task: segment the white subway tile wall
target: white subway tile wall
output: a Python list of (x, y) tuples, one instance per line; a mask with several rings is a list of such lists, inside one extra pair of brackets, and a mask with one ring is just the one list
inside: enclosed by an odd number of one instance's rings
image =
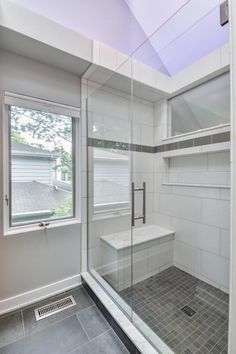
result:
[[(226, 187), (230, 185), (230, 152), (216, 152), (187, 156), (179, 156), (164, 160), (159, 152), (154, 154), (134, 151), (132, 155), (133, 159), (133, 180), (137, 187), (141, 187), (143, 181), (147, 182), (147, 224), (153, 223), (173, 230), (175, 234), (173, 253), (174, 265), (207, 282), (217, 287), (227, 291), (228, 287), (229, 260), (229, 217), (230, 189)], [(102, 91), (95, 96), (94, 103), (95, 117), (92, 118), (99, 128), (99, 138), (102, 139), (129, 142), (132, 126), (132, 143), (151, 146), (156, 146), (162, 144), (162, 139), (167, 136), (167, 100), (162, 100), (152, 104), (144, 100), (135, 99), (133, 103), (132, 123), (130, 126), (130, 109), (128, 99), (115, 93)], [(98, 221), (91, 223), (90, 248), (92, 246), (96, 267), (101, 266), (102, 258), (95, 253), (101, 253), (100, 242), (100, 237), (107, 234), (130, 229), (130, 215), (115, 217)], [(136, 193), (136, 213), (142, 215), (142, 196)], [(149, 266), (136, 262), (134, 271), (139, 275)], [(189, 184), (197, 184), (197, 186), (163, 185), (163, 182)], [(154, 255), (149, 261), (151, 269), (156, 260)], [(204, 187), (200, 184), (213, 185), (213, 187)], [(136, 225), (141, 226), (143, 221), (137, 221)], [(167, 264), (169, 255), (166, 254)], [(212, 262), (211, 266), (207, 262)]]
[[(230, 190), (228, 186), (230, 185), (230, 152), (217, 152), (215, 153), (204, 154), (193, 156), (182, 156), (169, 159), (169, 163), (166, 165), (161, 164), (161, 155), (157, 153), (154, 159), (154, 189), (155, 193), (154, 208), (154, 219), (156, 223), (169, 228), (175, 231), (174, 252), (174, 265), (227, 292), (229, 285), (229, 250), (230, 204)], [(177, 186), (179, 185), (159, 186), (164, 181), (174, 183), (193, 184), (197, 184), (200, 186)], [(201, 187), (200, 184), (218, 185), (218, 187)], [(168, 190), (163, 190), (163, 187), (168, 187)]]

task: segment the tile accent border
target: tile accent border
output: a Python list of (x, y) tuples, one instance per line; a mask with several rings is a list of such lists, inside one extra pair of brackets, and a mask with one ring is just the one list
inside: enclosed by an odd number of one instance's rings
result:
[(138, 152), (153, 153), (159, 153), (181, 149), (206, 145), (224, 142), (230, 142), (230, 132), (224, 132), (222, 133), (214, 134), (191, 139), (183, 140), (178, 142), (163, 144), (156, 146), (150, 146), (137, 144), (133, 144), (121, 142), (106, 140), (99, 139), (95, 138), (88, 138), (88, 146), (93, 147), (109, 149), (114, 149), (118, 150)]

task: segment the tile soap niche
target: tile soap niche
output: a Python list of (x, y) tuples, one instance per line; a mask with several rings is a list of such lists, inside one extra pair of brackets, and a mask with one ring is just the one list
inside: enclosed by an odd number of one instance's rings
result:
[(200, 154), (171, 157), (166, 160), (166, 171), (163, 185), (175, 186), (211, 188), (230, 189), (230, 155), (229, 151), (219, 151), (212, 153), (204, 153)]

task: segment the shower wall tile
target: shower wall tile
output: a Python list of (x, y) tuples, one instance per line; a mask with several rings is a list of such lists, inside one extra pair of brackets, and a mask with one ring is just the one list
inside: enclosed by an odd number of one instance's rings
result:
[(215, 254), (218, 255), (220, 254), (220, 229), (216, 227), (211, 226), (202, 224), (199, 224), (198, 232), (199, 238), (199, 243), (198, 245), (201, 250), (205, 250)]
[(153, 127), (153, 105), (151, 104), (146, 104), (148, 103), (141, 100), (134, 100), (133, 103), (133, 113), (132, 117), (134, 122), (136, 123), (143, 124)]
[(198, 223), (190, 222), (192, 221), (176, 218), (172, 218), (172, 228), (175, 232), (175, 240), (180, 241), (188, 245), (198, 247), (198, 242), (199, 244), (198, 237), (198, 229), (199, 225)]
[(206, 199), (202, 199), (202, 204), (201, 219), (203, 223), (210, 225), (217, 226), (223, 228), (228, 228), (230, 224), (230, 201), (220, 200)]
[(171, 266), (173, 265), (173, 243), (171, 240), (170, 242), (166, 242), (162, 244), (153, 247), (149, 249), (148, 250), (148, 271), (149, 273), (159, 269), (160, 267)]
[(174, 262), (176, 266), (180, 265), (183, 266), (191, 271), (199, 274), (200, 272), (200, 250), (196, 247), (191, 246), (179, 241), (175, 240), (174, 243), (175, 250), (174, 255)]
[(207, 167), (207, 155), (195, 155), (197, 156), (192, 155), (194, 156), (176, 157), (171, 159), (170, 162), (170, 170), (174, 170), (175, 172), (182, 171), (201, 171), (206, 169)]
[(141, 125), (141, 144), (143, 145), (147, 145), (152, 146), (153, 144), (153, 127), (151, 126), (145, 125)]
[(143, 172), (144, 173), (153, 173), (153, 154), (149, 154), (140, 152), (133, 152), (133, 169), (135, 173)]
[(207, 155), (208, 161), (208, 168), (209, 170), (218, 171), (230, 171), (230, 156), (229, 152), (217, 152), (219, 153), (215, 153), (209, 154)]
[(230, 200), (230, 193), (231, 193), (230, 189), (223, 189), (222, 187), (221, 192), (221, 199), (228, 200)]
[(194, 221), (200, 221), (201, 213), (201, 200), (197, 198), (190, 197), (179, 195), (171, 194), (167, 194), (161, 193), (160, 196), (160, 213), (162, 213), (168, 215)]
[(201, 253), (201, 274), (207, 278), (214, 281), (219, 284), (227, 288), (229, 287), (229, 260), (226, 259), (222, 257), (214, 255), (210, 253), (203, 251)]
[(220, 232), (220, 254), (221, 256), (226, 258), (229, 259), (230, 255), (230, 232), (229, 230), (221, 229)]
[[(171, 158), (168, 163), (164, 163), (160, 154), (155, 154), (154, 163), (154, 190), (155, 194), (154, 205), (154, 220), (156, 224), (172, 229), (175, 233), (174, 250), (174, 264), (184, 270), (226, 291), (228, 288), (228, 282), (225, 276), (226, 265), (229, 258), (229, 238), (228, 231), (230, 223), (229, 217), (230, 211), (230, 189), (221, 187), (221, 188), (186, 186), (177, 186), (173, 185), (163, 186), (163, 182), (198, 184), (203, 184), (230, 185), (230, 156), (229, 152), (219, 152), (207, 154)], [(220, 275), (217, 279), (213, 271), (206, 267), (207, 260), (212, 259)]]
[(132, 143), (135, 144), (141, 144), (141, 125), (137, 123), (133, 122), (132, 127)]
[(183, 195), (197, 197), (202, 198), (206, 198), (221, 199), (221, 192), (220, 188), (212, 188), (198, 187), (194, 187), (176, 186), (172, 186), (172, 191), (173, 193)]
[(160, 226), (167, 228), (171, 230), (173, 229), (172, 226), (172, 218), (170, 216), (162, 214), (155, 212), (154, 215), (154, 223)]

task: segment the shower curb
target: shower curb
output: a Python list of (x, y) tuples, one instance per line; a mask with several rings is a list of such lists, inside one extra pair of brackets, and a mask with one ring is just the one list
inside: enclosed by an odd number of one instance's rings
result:
[(130, 321), (104, 291), (90, 274), (86, 272), (81, 274), (82, 282), (83, 287), (84, 287), (97, 306), (111, 326), (125, 346), (130, 353), (133, 354), (149, 353), (150, 354), (160, 354), (160, 352), (155, 349)]

